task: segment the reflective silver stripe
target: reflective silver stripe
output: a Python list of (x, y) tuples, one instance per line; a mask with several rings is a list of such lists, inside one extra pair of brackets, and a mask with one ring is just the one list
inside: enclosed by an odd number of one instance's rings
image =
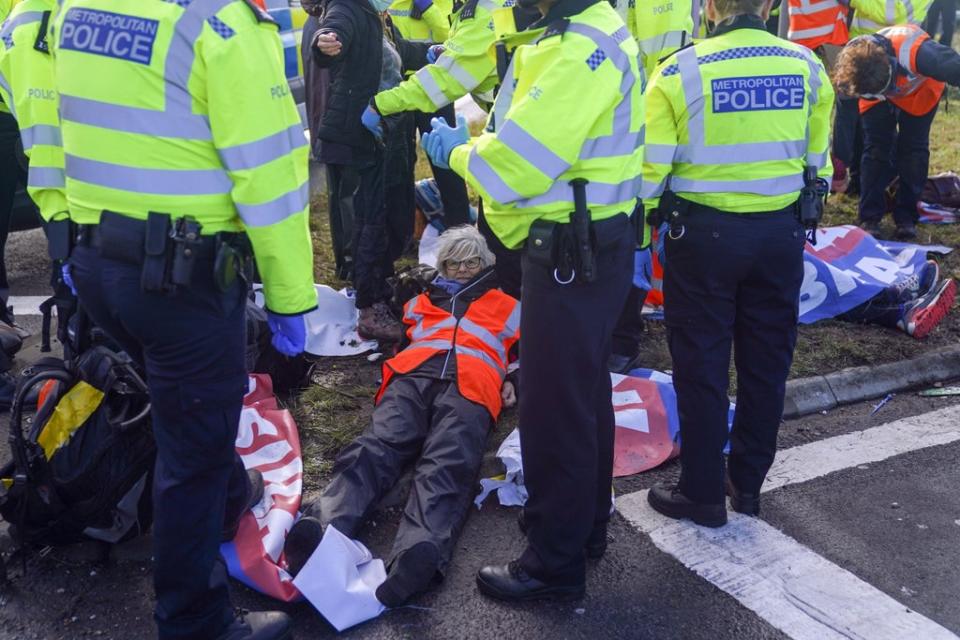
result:
[(159, 137), (167, 137), (189, 140), (212, 141), (212, 134), (206, 117), (197, 115), (170, 113), (156, 110), (125, 106), (66, 95), (60, 95), (61, 116), (64, 121), (116, 131)]
[(885, 17), (887, 24), (895, 24), (895, 18), (896, 0), (886, 0), (885, 7)]
[[(806, 140), (762, 142), (710, 145), (694, 144), (677, 146), (674, 158), (674, 162), (698, 164), (728, 164), (732, 162), (755, 162), (784, 160), (802, 158), (806, 151), (807, 145)], [(645, 148), (645, 154), (650, 152)]]
[(877, 31), (887, 26), (880, 24), (861, 16), (857, 16), (856, 12), (852, 24), (853, 28), (862, 30)]
[(512, 57), (504, 76), (504, 80), (494, 102), (493, 111), (493, 132), (506, 120), (506, 114), (511, 106), (516, 84), (514, 76), (514, 63), (516, 56)]
[(182, 196), (195, 195), (217, 195), (230, 193), (233, 183), (223, 169), (195, 170), (157, 169), (133, 167), (83, 158), (67, 154), (65, 158), (67, 175), (71, 179), (99, 186), (143, 194), (150, 194)]
[[(504, 327), (497, 337), (498, 342), (502, 343), (507, 340), (515, 337), (520, 328), (521, 310), (521, 303), (516, 302), (513, 309), (505, 322)], [(505, 364), (507, 362), (505, 358), (504, 360)]]
[(480, 184), (489, 194), (492, 199), (501, 204), (508, 204), (521, 199), (521, 195), (508, 186), (503, 180), (477, 151), (477, 147), (473, 147), (470, 152), (468, 163), (468, 170)]
[[(642, 181), (640, 176), (637, 176), (616, 184), (596, 182), (589, 182), (586, 187), (586, 198), (589, 205), (601, 206), (617, 204), (634, 200), (638, 196)], [(544, 194), (513, 203), (519, 208), (535, 207), (549, 204), (564, 203), (572, 203), (573, 199), (571, 186), (566, 182), (555, 182)]]
[(451, 316), (439, 322), (427, 329), (423, 327), (424, 319), (424, 315), (414, 311), (414, 305), (410, 303), (404, 314), (404, 319), (412, 321), (414, 325), (411, 332), (411, 339), (414, 341), (421, 341), (433, 335), (442, 330), (452, 328), (456, 326), (456, 319)]
[(818, 93), (821, 83), (819, 71), (820, 69), (820, 63), (809, 49), (804, 48), (801, 50), (808, 65), (809, 78), (808, 83), (809, 88), (808, 99), (808, 115), (805, 132), (806, 149), (805, 158), (806, 156), (805, 165), (811, 165), (819, 169), (825, 166), (825, 154), (814, 154), (810, 153), (810, 119), (812, 116), (812, 110), (818, 99)]
[(829, 151), (825, 151), (821, 153), (807, 153), (806, 156), (807, 164), (817, 167), (819, 169), (825, 167), (829, 155)]
[(691, 2), (691, 12), (693, 24), (692, 36), (698, 36), (700, 31), (700, 2)]
[(189, 78), (195, 59), (195, 44), (202, 32), (206, 20), (231, 3), (233, 0), (193, 0), (184, 10), (176, 24), (164, 64), (166, 112), (192, 113), (192, 98), (188, 86)]
[(486, 353), (482, 351), (457, 344), (454, 348), (456, 355), (464, 355), (476, 358), (481, 360), (492, 368), (493, 368), (502, 380), (506, 374), (506, 369), (501, 365), (496, 362)]
[(390, 8), (387, 12), (390, 16), (395, 17), (400, 17), (402, 18), (410, 16), (411, 10), (406, 10), (394, 9)]
[(836, 28), (836, 24), (834, 23), (833, 23), (819, 27), (800, 30), (788, 30), (788, 39), (793, 40), (799, 40), (806, 39), (828, 35), (834, 32)]
[(639, 196), (642, 198), (656, 198), (661, 196), (665, 190), (668, 179), (666, 177), (658, 183), (654, 183), (644, 179), (642, 182)]
[(29, 151), (34, 145), (62, 146), (62, 139), (59, 127), (51, 125), (45, 125), (40, 124), (20, 130), (24, 151)]
[(459, 329), (466, 332), (483, 343), (498, 355), (503, 368), (507, 363), (507, 357), (506, 350), (501, 341), (488, 330), (480, 325), (474, 322), (469, 317), (465, 316), (459, 320)]
[(0, 38), (10, 36), (17, 27), (42, 21), (43, 12), (24, 12), (6, 20), (0, 29)]
[(644, 150), (644, 157), (647, 162), (662, 164), (673, 164), (677, 147), (673, 145), (657, 144), (650, 143), (645, 145)]
[(247, 227), (260, 227), (278, 223), (305, 210), (309, 203), (309, 182), (304, 182), (300, 187), (286, 193), (271, 201), (255, 205), (236, 203), (237, 212)]
[(903, 0), (904, 5), (906, 10), (906, 19), (909, 24), (919, 24), (920, 21), (916, 20), (915, 15), (915, 11), (911, 0)]
[(565, 31), (579, 34), (593, 41), (612, 63), (623, 73), (630, 73), (630, 67), (627, 54), (620, 47), (620, 42), (630, 36), (625, 26), (610, 35), (595, 27), (580, 23), (571, 23)]
[(430, 64), (418, 70), (414, 75), (418, 80), (428, 97), (434, 105), (438, 109), (450, 103), (450, 99), (446, 96), (435, 79), (429, 71)]
[(916, 41), (926, 34), (920, 29), (910, 29), (911, 33), (906, 37), (900, 46), (898, 54), (898, 61), (903, 68), (911, 74), (915, 74), (916, 70), (911, 66), (911, 50)]
[(698, 140), (705, 141), (704, 105), (703, 86), (696, 53), (694, 46), (679, 52), (676, 57), (688, 112), (688, 136), (691, 141)]
[(749, 193), (772, 196), (783, 195), (798, 191), (803, 187), (802, 175), (798, 175), (772, 178), (748, 180), (693, 180), (676, 176), (671, 176), (671, 189), (677, 192), (710, 193), (722, 192)]
[[(635, 152), (638, 147), (644, 144), (644, 127), (638, 132), (630, 132), (623, 134), (616, 133), (608, 136), (586, 139), (579, 155), (581, 160), (631, 155)], [(625, 99), (629, 102), (629, 94)]]
[(303, 134), (302, 125), (296, 124), (280, 132), (255, 141), (218, 150), (224, 166), (231, 171), (250, 169), (257, 167), (287, 156), (295, 149), (306, 146), (306, 140)]
[(1, 71), (0, 73), (0, 87), (10, 98), (9, 102), (4, 102), (9, 109), (12, 116), (16, 119), (17, 116), (16, 109), (13, 98), (13, 93), (8, 82)]
[(644, 54), (650, 55), (657, 54), (669, 48), (678, 49), (691, 39), (685, 30), (677, 30), (642, 39), (637, 41), (640, 49)]
[(27, 186), (33, 188), (65, 188), (65, 173), (63, 169), (58, 168), (29, 166), (28, 177)]
[(481, 80), (477, 80), (470, 72), (456, 61), (448, 52), (444, 52), (436, 61), (436, 65), (446, 70), (468, 93), (479, 85)]
[(520, 156), (528, 163), (552, 180), (556, 178), (569, 168), (570, 164), (557, 155), (542, 143), (523, 129), (520, 125), (511, 120), (506, 123), (497, 133), (496, 139), (505, 145)]
[(799, 6), (788, 4), (788, 12), (792, 15), (810, 15), (833, 8), (839, 7), (839, 3), (835, 0), (820, 0), (813, 2), (806, 0), (801, 0)]
[(414, 342), (407, 346), (403, 351), (406, 351), (418, 349), (433, 349), (443, 351), (448, 351), (453, 349), (453, 343), (449, 340), (428, 340), (420, 342)]

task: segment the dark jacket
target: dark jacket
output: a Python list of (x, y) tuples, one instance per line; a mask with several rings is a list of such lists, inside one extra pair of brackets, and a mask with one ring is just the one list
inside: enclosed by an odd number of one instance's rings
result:
[(315, 64), (329, 69), (330, 83), (324, 111), (316, 134), (319, 139), (349, 146), (353, 149), (354, 164), (362, 164), (375, 156), (375, 141), (371, 133), (361, 125), (361, 115), (378, 89), (381, 77), (383, 26), (379, 16), (366, 0), (325, 0), (319, 22), (318, 32), (334, 32), (342, 45), (341, 52), (335, 56), (325, 56), (315, 47), (312, 58)]

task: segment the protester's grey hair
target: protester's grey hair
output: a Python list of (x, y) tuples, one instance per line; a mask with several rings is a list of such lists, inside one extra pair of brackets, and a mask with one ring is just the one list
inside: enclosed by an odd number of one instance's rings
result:
[(481, 261), (481, 268), (491, 267), (495, 262), (495, 257), (488, 247), (485, 239), (475, 227), (468, 225), (462, 225), (446, 230), (439, 238), (439, 244), (436, 268), (443, 273), (444, 263), (448, 260), (461, 261), (478, 256)]
[(724, 22), (729, 21), (736, 16), (745, 14), (750, 15), (761, 15), (763, 9), (765, 4), (765, 0), (714, 0), (714, 6), (717, 13), (718, 22)]

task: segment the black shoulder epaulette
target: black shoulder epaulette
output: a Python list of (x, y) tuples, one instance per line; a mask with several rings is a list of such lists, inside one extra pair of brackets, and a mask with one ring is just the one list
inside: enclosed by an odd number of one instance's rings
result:
[(479, 0), (467, 0), (463, 3), (463, 7), (460, 12), (459, 16), (459, 20), (474, 19)]
[(675, 55), (681, 51), (694, 46), (695, 42), (690, 41), (668, 55), (658, 59), (658, 64), (662, 63)]
[(258, 23), (265, 23), (277, 24), (273, 17), (256, 4), (253, 0), (242, 0), (250, 9), (253, 13)]
[(461, 10), (464, 5), (463, 1), (461, 0), (455, 0), (452, 7), (451, 14), (455, 14)]
[(44, 11), (39, 26), (39, 30), (34, 45), (34, 49), (42, 53), (46, 54), (50, 53), (47, 39), (47, 35), (51, 11)]
[(545, 39), (555, 36), (562, 36), (568, 28), (570, 21), (566, 18), (557, 20), (549, 24), (542, 35), (537, 41), (538, 42), (542, 41)]

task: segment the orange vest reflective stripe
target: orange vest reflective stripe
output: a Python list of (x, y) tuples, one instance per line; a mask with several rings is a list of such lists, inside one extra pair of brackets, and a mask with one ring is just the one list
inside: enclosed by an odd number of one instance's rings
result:
[[(457, 387), (464, 397), (487, 408), (494, 420), (498, 417), (501, 407), (500, 391), (507, 372), (509, 350), (519, 340), (520, 302), (501, 291), (492, 289), (468, 305), (466, 313), (458, 320), (449, 312), (433, 304), (425, 293), (406, 303), (403, 321), (408, 326), (407, 333), (411, 345), (383, 364), (383, 381), (375, 400), (379, 402), (393, 375), (410, 373), (436, 354), (446, 352), (455, 355)], [(456, 295), (452, 304), (457, 305)]]
[[(891, 42), (899, 67), (895, 80), (895, 87), (884, 94), (884, 98), (911, 115), (920, 116), (927, 114), (936, 106), (944, 90), (944, 83), (920, 74), (916, 65), (917, 52), (922, 44), (929, 39), (929, 35), (918, 25), (907, 24), (884, 28), (875, 34), (885, 38)], [(862, 114), (881, 101), (870, 100), (860, 99), (859, 110)]]
[(849, 37), (847, 23), (848, 8), (842, 5), (836, 0), (788, 0), (787, 6), (789, 21), (788, 39), (811, 49), (827, 44), (841, 46), (847, 43)]

